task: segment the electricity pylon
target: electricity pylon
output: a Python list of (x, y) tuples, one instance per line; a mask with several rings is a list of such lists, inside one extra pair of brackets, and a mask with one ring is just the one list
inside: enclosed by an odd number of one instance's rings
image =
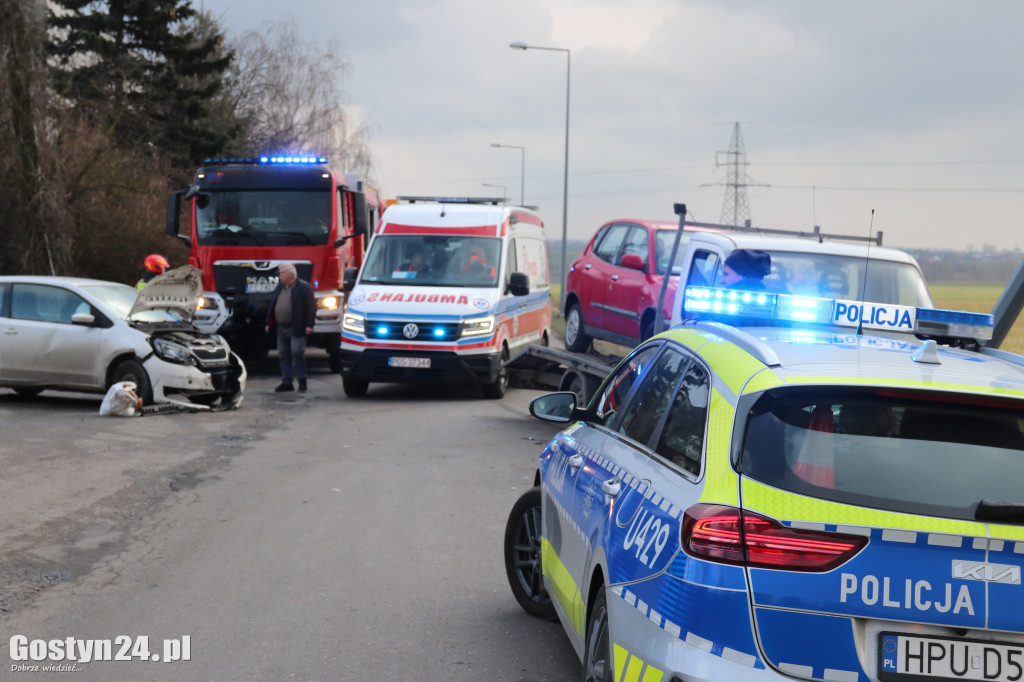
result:
[[(726, 190), (723, 202), (720, 223), (729, 225), (742, 226), (751, 220), (751, 214), (746, 188), (750, 186), (766, 186), (751, 183), (745, 169), (747, 164), (745, 149), (740, 128), (740, 122), (735, 122), (734, 128), (728, 152), (716, 152), (716, 168), (723, 165), (727, 166), (727, 173), (725, 182)], [(728, 159), (727, 163), (719, 163), (719, 154), (727, 155)]]

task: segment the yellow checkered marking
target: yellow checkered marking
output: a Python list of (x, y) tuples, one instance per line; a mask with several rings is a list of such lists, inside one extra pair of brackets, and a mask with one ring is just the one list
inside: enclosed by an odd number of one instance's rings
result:
[(865, 385), (900, 388), (920, 388), (977, 394), (1004, 395), (1018, 398), (1022, 397), (1022, 393), (1019, 389), (984, 386), (973, 384), (963, 384), (947, 382), (936, 382), (918, 379), (901, 379), (889, 377), (818, 376), (811, 376), (791, 375), (784, 378), (785, 383), (789, 385), (821, 384), (828, 385), (836, 384), (849, 385)]
[(583, 602), (580, 591), (570, 572), (564, 565), (557, 553), (546, 538), (541, 537), (541, 552), (542, 572), (548, 579), (554, 591), (556, 598), (564, 611), (568, 616), (575, 631), (582, 639), (585, 635), (583, 624), (585, 604)]
[(664, 676), (664, 672), (649, 665), (645, 665), (644, 661), (632, 655), (622, 646), (613, 643), (614, 671), (614, 682), (661, 682)]
[(752, 376), (765, 369), (765, 365), (746, 352), (740, 349), (732, 343), (717, 339), (712, 339), (698, 349), (699, 356), (703, 357), (717, 376), (737, 395)]
[[(865, 508), (807, 497), (773, 488), (749, 479), (743, 479), (743, 507), (775, 518), (790, 521), (807, 521), (811, 522), (872, 527), (891, 528), (982, 537), (987, 536), (985, 523), (944, 519)], [(1020, 536), (1022, 528), (1015, 531)]]
[(748, 381), (744, 389), (744, 393), (751, 393), (766, 390), (784, 385), (783, 381), (776, 373), (769, 369), (765, 369), (754, 376)]
[(710, 412), (705, 453), (706, 462), (705, 466), (704, 485), (700, 501), (711, 501), (738, 506), (738, 494), (737, 475), (730, 466), (730, 444), (735, 413), (733, 406), (716, 390), (712, 389), (710, 399)]

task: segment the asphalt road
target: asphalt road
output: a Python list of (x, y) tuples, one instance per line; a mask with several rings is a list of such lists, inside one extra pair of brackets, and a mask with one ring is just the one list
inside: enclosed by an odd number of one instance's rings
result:
[(373, 385), (366, 399), (348, 399), (320, 359), (313, 360), (308, 393), (274, 394), (274, 365), (252, 368), (245, 402), (238, 411), (214, 414), (166, 414), (132, 418), (98, 417), (100, 397), (47, 393), (28, 400), (0, 388), (0, 518), (0, 679), (37, 679), (13, 666), (54, 663), (12, 660), (12, 636), (35, 640), (111, 640), (116, 655), (120, 636), (148, 636), (151, 653), (164, 654), (164, 639), (189, 647), (190, 661), (79, 661), (72, 680), (567, 680), (579, 677), (579, 661), (559, 625), (533, 619), (520, 610), (508, 588), (501, 555), (504, 524), (513, 502), (531, 483), (538, 453), (557, 429), (528, 417), (527, 402), (540, 392), (513, 388), (502, 401), (482, 400), (474, 388)]

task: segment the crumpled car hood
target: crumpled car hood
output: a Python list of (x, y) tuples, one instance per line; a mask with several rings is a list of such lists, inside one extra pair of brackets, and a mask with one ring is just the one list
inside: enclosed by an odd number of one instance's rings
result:
[(149, 281), (140, 292), (138, 297), (129, 314), (129, 320), (137, 313), (154, 310), (165, 310), (173, 312), (177, 317), (190, 322), (193, 318), (199, 298), (202, 292), (201, 270), (190, 265), (186, 265), (168, 271)]

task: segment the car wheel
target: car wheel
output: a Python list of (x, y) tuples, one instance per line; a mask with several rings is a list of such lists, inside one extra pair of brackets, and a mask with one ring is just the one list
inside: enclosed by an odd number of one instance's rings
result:
[(504, 541), (504, 554), (507, 577), (514, 597), (524, 610), (532, 616), (546, 620), (553, 621), (557, 619), (555, 608), (543, 585), (541, 558), (541, 492), (539, 487), (535, 487), (522, 495), (514, 505), (507, 522)]
[(342, 377), (343, 389), (346, 396), (355, 398), (365, 396), (368, 389), (369, 382), (352, 378)]
[(614, 669), (610, 648), (608, 625), (608, 611), (604, 587), (601, 586), (590, 611), (588, 620), (582, 676), (583, 682), (609, 682), (613, 679)]
[(136, 386), (136, 393), (142, 399), (144, 404), (151, 404), (153, 400), (151, 383), (147, 373), (140, 363), (133, 359), (129, 359), (121, 362), (117, 365), (111, 374), (111, 382), (107, 388), (114, 384), (125, 381), (133, 382)]
[(584, 333), (584, 324), (582, 312), (579, 304), (572, 304), (566, 316), (565, 339), (567, 349), (574, 352), (585, 352), (589, 347), (592, 339)]
[(510, 377), (508, 367), (509, 354), (507, 349), (503, 349), (500, 360), (500, 364), (497, 377), (493, 382), (486, 384), (482, 387), (483, 397), (491, 399), (500, 399), (505, 395), (510, 383)]
[(563, 386), (559, 390), (571, 392), (576, 395), (576, 403), (580, 406), (586, 406), (589, 401), (589, 383), (584, 376), (574, 371), (568, 377), (567, 381), (563, 382)]
[(34, 387), (16, 387), (13, 389), (19, 396), (26, 397), (32, 397), (37, 395), (41, 393), (43, 389)]

